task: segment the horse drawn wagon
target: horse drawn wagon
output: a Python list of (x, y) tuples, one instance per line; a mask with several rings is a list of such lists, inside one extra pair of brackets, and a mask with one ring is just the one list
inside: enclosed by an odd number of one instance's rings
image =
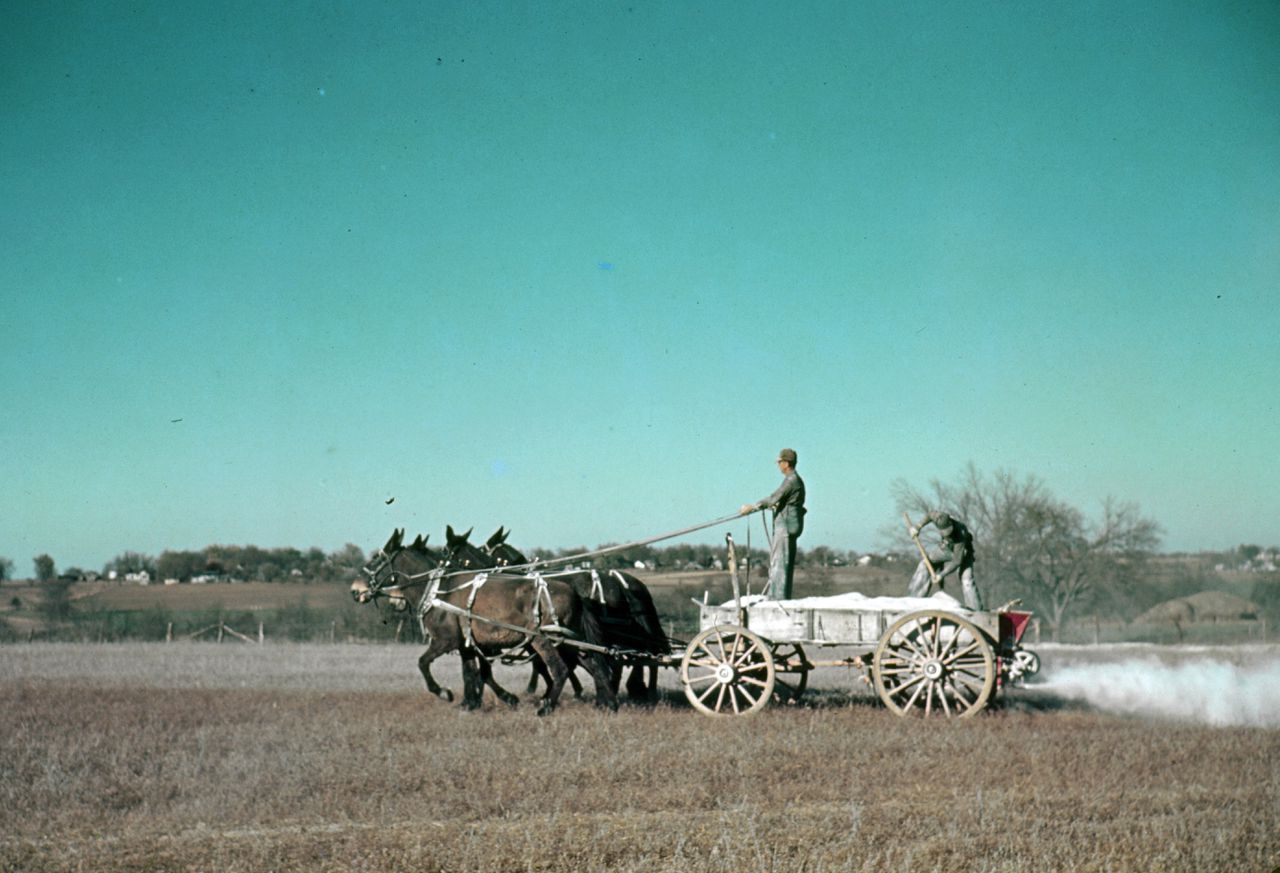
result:
[[(482, 630), (496, 633), (503, 641), (490, 654), (534, 649), (555, 675), (540, 712), (550, 711), (565, 677), (556, 651), (582, 657), (588, 666), (602, 658), (613, 660), (615, 677), (625, 664), (634, 668), (678, 667), (684, 693), (696, 711), (713, 716), (750, 715), (774, 701), (796, 702), (805, 691), (811, 671), (820, 667), (858, 668), (889, 710), (899, 715), (969, 717), (986, 708), (1000, 691), (1037, 672), (1038, 658), (1020, 644), (1032, 613), (1004, 608), (992, 612), (971, 610), (941, 591), (930, 597), (867, 597), (855, 593), (782, 602), (740, 593), (732, 536), (726, 536), (734, 599), (724, 604), (699, 603), (699, 632), (687, 643), (661, 636), (661, 645), (652, 645), (656, 618), (651, 603), (634, 624), (649, 627), (645, 645), (631, 645), (627, 636), (611, 639), (579, 634), (542, 614), (538, 603), (547, 595), (549, 572), (515, 573), (490, 561), (484, 570), (475, 569), (473, 558), (457, 561), (455, 542), (443, 562), (430, 557), (423, 539), (404, 547), (399, 530), (365, 570), (370, 579), (352, 586), (360, 603), (384, 594), (406, 604), (403, 591), (422, 581), (426, 586), (416, 611), (424, 634), (433, 645), (419, 662), (430, 691), (452, 700), (431, 678), (429, 664), (439, 653), (455, 647), (463, 654), (465, 679), (469, 661), (480, 664), (474, 680), (467, 683), (469, 705), (479, 705), (479, 680), (489, 684), (499, 698), (513, 705), (515, 698), (495, 683), (478, 643)], [(491, 572), (496, 579), (529, 581), (533, 607), (532, 613), (501, 620), (476, 608), (476, 596), (490, 580)], [(584, 597), (604, 602), (600, 574), (586, 570)], [(446, 599), (441, 584), (452, 565), (465, 580), (447, 591), (462, 598)], [(597, 701), (613, 705), (616, 683), (609, 689), (596, 668)], [(612, 571), (634, 609), (636, 589), (644, 584)], [(440, 646), (441, 616), (447, 616), (452, 638)], [(414, 572), (395, 568), (400, 556), (418, 562)], [(818, 661), (808, 655), (818, 649), (840, 656)], [(435, 615), (436, 630), (429, 630), (428, 617)]]
[[(804, 692), (810, 671), (818, 667), (843, 666), (859, 669), (893, 713), (966, 717), (987, 707), (999, 690), (1035, 672), (1037, 657), (1019, 644), (1031, 613), (1010, 611), (974, 612), (942, 592), (926, 598), (864, 597), (858, 593), (788, 601), (751, 600), (700, 606), (700, 631), (687, 646), (680, 663), (681, 681), (691, 705), (709, 715), (743, 715), (758, 711), (775, 698), (791, 702)], [(811, 660), (807, 650), (835, 650), (842, 658)]]

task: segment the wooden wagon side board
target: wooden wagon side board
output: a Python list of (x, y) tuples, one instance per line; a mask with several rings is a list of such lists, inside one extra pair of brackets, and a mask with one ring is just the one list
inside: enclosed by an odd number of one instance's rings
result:
[[(755, 601), (745, 606), (746, 627), (770, 641), (816, 645), (875, 645), (892, 623), (902, 616), (921, 609), (947, 609), (948, 604), (933, 603), (931, 598), (915, 598), (919, 603), (907, 603), (907, 598), (865, 598), (865, 605), (850, 606), (842, 598), (830, 598), (835, 605), (828, 606), (816, 604), (821, 598), (809, 598), (803, 601)], [(700, 629), (705, 629), (719, 625), (735, 625), (739, 623), (738, 611), (732, 603), (718, 605), (700, 605)], [(980, 629), (994, 642), (1000, 640), (1000, 617), (998, 613), (976, 612), (957, 607), (954, 612)], [(887, 601), (888, 605), (882, 607), (876, 601)]]

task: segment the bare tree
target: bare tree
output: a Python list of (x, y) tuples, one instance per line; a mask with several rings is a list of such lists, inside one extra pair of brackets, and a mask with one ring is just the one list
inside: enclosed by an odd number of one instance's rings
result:
[(1103, 586), (1118, 587), (1132, 583), (1145, 557), (1159, 544), (1161, 531), (1158, 523), (1142, 516), (1136, 504), (1104, 499), (1099, 519), (1090, 522), (1079, 510), (1052, 495), (1042, 480), (1032, 474), (1022, 477), (1001, 469), (985, 477), (971, 462), (954, 485), (933, 479), (926, 493), (899, 479), (892, 486), (893, 495), (900, 511), (921, 513), (927, 509), (943, 509), (964, 521), (975, 534), (977, 559), (976, 576), (992, 602), (1019, 597), (1045, 616), (1055, 636), (1061, 632), (1072, 609), (1087, 604)]

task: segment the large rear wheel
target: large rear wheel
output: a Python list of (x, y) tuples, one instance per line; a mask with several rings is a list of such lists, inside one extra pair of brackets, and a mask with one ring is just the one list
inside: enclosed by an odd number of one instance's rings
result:
[(719, 625), (700, 632), (688, 646), (681, 663), (681, 677), (687, 698), (695, 708), (707, 715), (745, 715), (757, 712), (767, 704), (774, 689), (775, 679), (774, 661), (769, 645), (759, 636), (744, 628), (734, 625)]
[(877, 645), (873, 659), (873, 678), (880, 697), (889, 709), (899, 715), (920, 714), (924, 716), (969, 717), (984, 708), (992, 695), (996, 677), (995, 658), (990, 644), (984, 634), (970, 622), (956, 615), (941, 610), (927, 610), (902, 616), (890, 626)]

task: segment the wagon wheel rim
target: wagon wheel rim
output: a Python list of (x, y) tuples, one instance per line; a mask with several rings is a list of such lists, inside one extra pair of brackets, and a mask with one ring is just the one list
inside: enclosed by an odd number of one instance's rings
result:
[(983, 709), (991, 698), (995, 686), (996, 668), (992, 647), (982, 631), (963, 618), (941, 610), (928, 610), (903, 616), (893, 623), (878, 643), (873, 657), (873, 676), (879, 696), (889, 709), (899, 715), (918, 714), (928, 717), (970, 717)]
[(788, 704), (797, 704), (806, 690), (809, 672), (812, 667), (799, 643), (778, 643), (771, 648), (775, 666), (775, 682), (773, 694), (778, 701)]
[(748, 715), (759, 711), (768, 703), (775, 687), (775, 664), (769, 645), (759, 636), (744, 628), (733, 625), (720, 625), (701, 632), (689, 644), (681, 663), (681, 680), (687, 697), (697, 711), (714, 716)]

